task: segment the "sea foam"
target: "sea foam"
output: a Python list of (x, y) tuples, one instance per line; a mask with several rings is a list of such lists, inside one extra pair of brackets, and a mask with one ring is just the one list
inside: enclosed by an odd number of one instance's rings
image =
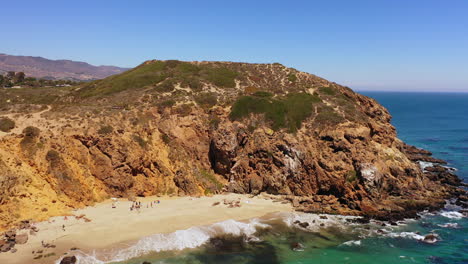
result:
[(464, 215), (462, 213), (454, 211), (448, 211), (446, 212), (441, 212), (440, 215), (446, 217), (446, 218), (455, 219), (460, 219), (464, 217)]
[[(237, 236), (252, 236), (256, 232), (257, 228), (267, 228), (269, 225), (261, 223), (259, 219), (253, 219), (248, 222), (241, 222), (233, 220), (228, 220), (207, 226), (193, 227), (183, 230), (179, 230), (172, 233), (164, 234), (157, 234), (142, 238), (128, 248), (126, 248), (107, 253), (101, 253), (98, 258), (96, 253), (89, 254), (79, 251), (73, 253), (77, 258), (79, 264), (102, 264), (112, 262), (118, 262), (142, 256), (154, 252), (180, 250), (199, 247), (209, 241), (210, 238), (215, 237), (219, 235), (226, 234)], [(61, 258), (54, 263), (60, 264)]]

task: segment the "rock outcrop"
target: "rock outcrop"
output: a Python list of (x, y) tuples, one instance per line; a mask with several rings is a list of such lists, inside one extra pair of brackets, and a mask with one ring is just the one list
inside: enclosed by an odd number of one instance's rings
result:
[(2, 116), (12, 119), (18, 124), (8, 133), (0, 132), (0, 223), (2, 229), (10, 228), (25, 219), (41, 220), (112, 197), (163, 195), (207, 195), (224, 191), (257, 194), (264, 192), (285, 197), (300, 211), (369, 216), (379, 218), (414, 216), (418, 210), (440, 208), (447, 198), (461, 195), (465, 192), (455, 186), (463, 184), (455, 175), (439, 166), (422, 170), (417, 161), (444, 162), (432, 158), (428, 152), (409, 146), (398, 139), (389, 112), (374, 100), (356, 93), (349, 89), (318, 77), (276, 64), (262, 64), (161, 61), (149, 61), (130, 71), (60, 93), (53, 102), (45, 106), (32, 100), (27, 94), (3, 94), (10, 103), (0, 103)]

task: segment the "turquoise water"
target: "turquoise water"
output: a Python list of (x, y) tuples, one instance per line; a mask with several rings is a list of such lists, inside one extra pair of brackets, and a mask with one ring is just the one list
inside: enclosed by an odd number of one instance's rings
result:
[[(338, 224), (312, 232), (289, 226), (282, 220), (263, 220), (263, 224), (268, 224), (271, 228), (259, 228), (254, 235), (260, 241), (247, 243), (245, 237), (221, 236), (197, 248), (149, 254), (139, 258), (116, 263), (139, 264), (146, 260), (155, 263), (259, 263), (325, 263), (329, 264), (338, 263), (360, 264), (371, 263), (391, 264), (398, 263), (468, 263), (468, 219), (451, 214), (424, 215), (421, 219), (409, 221), (399, 226), (382, 226), (378, 223), (366, 225), (346, 224)], [(398, 137), (410, 144), (433, 151), (434, 156), (448, 161), (449, 165), (458, 169), (458, 175), (468, 181), (468, 94), (364, 92), (363, 94), (374, 98), (388, 108), (393, 117), (392, 121), (398, 131)], [(422, 236), (429, 233), (436, 233), (440, 239), (436, 244), (428, 244), (421, 241)], [(304, 247), (304, 251), (293, 251), (290, 244), (300, 242)], [(192, 238), (183, 232), (181, 240)], [(168, 237), (166, 243), (171, 243), (172, 237)], [(449, 212), (455, 208), (447, 208), (445, 211)]]

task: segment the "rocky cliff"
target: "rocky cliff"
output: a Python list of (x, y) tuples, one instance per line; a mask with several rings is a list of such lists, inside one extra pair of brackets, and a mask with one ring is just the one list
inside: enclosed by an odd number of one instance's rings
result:
[(3, 230), (25, 219), (43, 220), (50, 216), (67, 213), (74, 208), (86, 206), (110, 197), (141, 196), (158, 194), (179, 195), (208, 195), (225, 191), (256, 194), (263, 192), (280, 195), (291, 201), (298, 211), (361, 215), (380, 218), (412, 216), (419, 210), (441, 208), (447, 198), (463, 195), (464, 191), (456, 186), (462, 184), (450, 171), (440, 166), (422, 170), (418, 160), (441, 162), (430, 157), (430, 153), (408, 146), (397, 138), (388, 111), (374, 100), (356, 93), (350, 89), (315, 76), (278, 64), (254, 64), (222, 62), (147, 61), (135, 69), (98, 81), (71, 88), (46, 88), (0, 92), (1, 107), (0, 132), (0, 223)]

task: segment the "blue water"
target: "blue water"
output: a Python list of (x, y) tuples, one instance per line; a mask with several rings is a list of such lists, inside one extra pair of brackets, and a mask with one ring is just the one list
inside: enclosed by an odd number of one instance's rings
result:
[(363, 94), (373, 98), (386, 107), (393, 117), (392, 123), (397, 129), (398, 137), (407, 143), (432, 151), (435, 157), (448, 161), (450, 165), (458, 169), (457, 175), (468, 181), (468, 93), (414, 93), (392, 92), (360, 92)]
[[(256, 235), (262, 240), (257, 243), (246, 243), (241, 239), (225, 239), (226, 245), (219, 249), (206, 246), (180, 251), (157, 253), (122, 262), (126, 264), (140, 264), (145, 260), (153, 263), (286, 263), (290, 264), (309, 263), (345, 263), (354, 264), (377, 263), (387, 264), (404, 263), (438, 263), (455, 264), (468, 263), (468, 219), (463, 217), (455, 218), (437, 214), (424, 216), (419, 220), (410, 221), (398, 227), (390, 226), (382, 227), (376, 224), (363, 226), (347, 225), (337, 228), (324, 229), (318, 232), (305, 232), (299, 229), (287, 227), (279, 223), (270, 223), (274, 228)], [(392, 122), (397, 129), (399, 138), (410, 144), (432, 151), (435, 157), (448, 161), (449, 165), (458, 169), (457, 174), (468, 182), (468, 94), (412, 93), (380, 92), (364, 92), (362, 93), (373, 98), (388, 108), (393, 117)], [(435, 244), (428, 244), (418, 240), (418, 234), (436, 233), (441, 239)], [(290, 244), (294, 242), (301, 242), (305, 247), (304, 251), (293, 251)], [(377, 229), (383, 229), (386, 235), (377, 234)], [(344, 243), (347, 241), (359, 241), (355, 243)], [(448, 224), (452, 227), (442, 226)]]

